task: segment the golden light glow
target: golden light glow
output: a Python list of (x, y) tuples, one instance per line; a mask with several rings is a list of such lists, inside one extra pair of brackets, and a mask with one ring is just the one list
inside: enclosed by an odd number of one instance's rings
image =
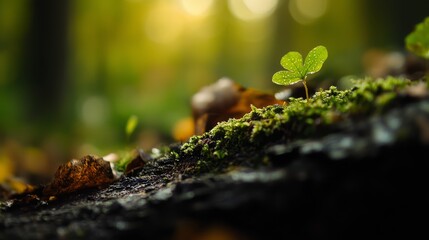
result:
[(160, 43), (169, 43), (173, 42), (178, 39), (183, 30), (184, 26), (184, 18), (183, 13), (179, 7), (174, 4), (170, 4), (162, 2), (155, 6), (144, 19), (144, 28), (145, 32), (149, 39), (155, 42)]
[(303, 25), (310, 24), (314, 22), (325, 14), (327, 10), (328, 6), (328, 0), (289, 0), (289, 9), (290, 13), (294, 20)]
[(257, 20), (265, 18), (269, 16), (273, 13), (277, 6), (279, 0), (229, 0), (228, 3), (229, 8), (233, 15), (238, 18), (245, 21)]
[(214, 1), (212, 0), (180, 0), (180, 3), (182, 7), (188, 14), (196, 16), (203, 16), (207, 15), (210, 11), (211, 6), (212, 6)]

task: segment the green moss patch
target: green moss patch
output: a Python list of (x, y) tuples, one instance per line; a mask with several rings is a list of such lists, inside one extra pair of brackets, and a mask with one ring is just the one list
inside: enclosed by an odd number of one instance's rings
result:
[(173, 154), (180, 160), (187, 160), (192, 159), (196, 160), (199, 166), (208, 170), (212, 167), (216, 167), (228, 165), (228, 159), (234, 161), (242, 156), (250, 156), (271, 143), (292, 141), (326, 133), (330, 131), (336, 123), (373, 114), (379, 114), (387, 110), (397, 101), (405, 97), (404, 90), (409, 86), (415, 85), (417, 83), (401, 78), (389, 77), (385, 79), (363, 79), (354, 81), (354, 87), (347, 90), (339, 90), (333, 86), (326, 90), (321, 90), (315, 93), (313, 97), (308, 102), (301, 98), (290, 98), (288, 102), (283, 105), (274, 105), (262, 108), (253, 107), (251, 112), (239, 119), (232, 119), (220, 123), (210, 131), (198, 136), (194, 136), (187, 142), (182, 145), (179, 151)]

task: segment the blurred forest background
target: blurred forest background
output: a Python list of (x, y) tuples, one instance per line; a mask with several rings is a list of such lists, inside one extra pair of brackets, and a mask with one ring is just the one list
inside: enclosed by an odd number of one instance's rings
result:
[[(245, 86), (273, 93), (282, 89), (270, 81), (273, 73), (281, 69), (279, 60), (287, 51), (296, 50), (305, 54), (316, 45), (325, 45), (329, 52), (329, 58), (316, 78), (320, 81), (335, 82), (343, 76), (352, 75), (364, 76), (368, 73), (363, 60), (369, 50), (405, 52), (404, 37), (428, 14), (429, 2), (419, 0), (183, 0), (0, 0), (0, 182), (14, 175), (39, 180), (46, 176), (50, 178), (59, 164), (86, 154), (102, 155), (135, 147), (149, 149), (172, 141), (171, 132), (176, 122), (190, 115), (190, 99), (198, 90), (222, 77), (228, 77)], [(138, 117), (138, 127), (131, 136), (126, 136), (125, 125), (130, 116)]]

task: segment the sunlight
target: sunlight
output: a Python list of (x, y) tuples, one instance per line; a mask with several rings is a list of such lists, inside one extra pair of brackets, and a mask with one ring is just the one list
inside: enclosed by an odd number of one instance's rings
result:
[(184, 18), (183, 14), (179, 8), (173, 4), (164, 3), (154, 6), (153, 8), (145, 18), (144, 21), (144, 28), (145, 32), (149, 39), (155, 42), (160, 43), (169, 43), (173, 42), (178, 39), (183, 30), (184, 26)]
[(328, 0), (289, 0), (289, 10), (291, 15), (295, 21), (299, 23), (304, 25), (312, 23), (321, 17), (326, 13), (328, 5)]
[(212, 0), (180, 0), (180, 2), (184, 10), (189, 14), (195, 16), (203, 16), (207, 15), (210, 11), (211, 6), (212, 6), (214, 1)]
[(234, 16), (244, 21), (258, 20), (265, 18), (269, 16), (273, 13), (277, 6), (279, 0), (229, 0), (228, 3), (229, 8)]

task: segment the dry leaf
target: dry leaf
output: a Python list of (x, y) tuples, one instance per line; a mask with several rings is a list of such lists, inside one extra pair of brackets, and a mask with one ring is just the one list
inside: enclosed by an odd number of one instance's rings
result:
[(193, 117), (195, 126), (194, 133), (198, 135), (210, 130), (219, 122), (227, 120), (231, 118), (240, 118), (245, 114), (251, 111), (251, 105), (259, 108), (275, 104), (283, 104), (284, 102), (276, 99), (273, 94), (266, 93), (252, 88), (245, 88), (229, 79), (225, 78), (222, 78), (215, 83), (202, 89), (192, 97), (192, 105)]
[(109, 162), (103, 160), (102, 158), (88, 155), (78, 160), (74, 159), (60, 166), (56, 172), (54, 178), (51, 183), (44, 188), (43, 195), (48, 196), (54, 196), (71, 193), (79, 190), (103, 186), (112, 182), (115, 180)]
[(131, 176), (137, 172), (146, 165), (146, 163), (152, 159), (151, 155), (146, 153), (142, 150), (137, 150), (139, 151), (136, 151), (134, 156), (133, 158), (127, 166), (125, 170), (125, 175), (130, 176)]
[(215, 83), (211, 85), (203, 87), (200, 91), (193, 96), (191, 104), (193, 116), (179, 121), (174, 128), (173, 133), (174, 139), (183, 142), (187, 140), (193, 135), (199, 135), (212, 129), (219, 122), (228, 120), (231, 118), (240, 118), (245, 114), (251, 112), (251, 105), (259, 108), (275, 104), (284, 104), (284, 101), (276, 99), (274, 95), (250, 88), (245, 88), (238, 84), (227, 78), (221, 78)]

